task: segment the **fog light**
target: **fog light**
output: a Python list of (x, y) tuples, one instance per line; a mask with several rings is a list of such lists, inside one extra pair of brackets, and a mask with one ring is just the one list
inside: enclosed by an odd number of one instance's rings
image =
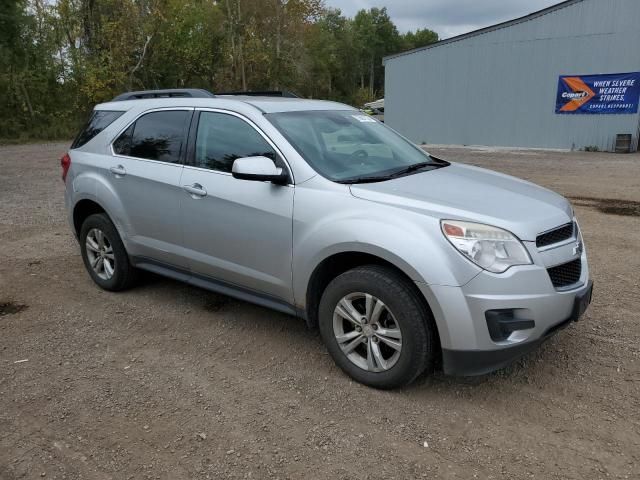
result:
[(497, 309), (495, 310), (489, 310), (485, 312), (485, 316), (489, 333), (492, 340), (498, 342), (507, 340), (511, 335), (515, 331), (531, 329), (535, 327), (535, 320), (515, 318), (515, 309)]

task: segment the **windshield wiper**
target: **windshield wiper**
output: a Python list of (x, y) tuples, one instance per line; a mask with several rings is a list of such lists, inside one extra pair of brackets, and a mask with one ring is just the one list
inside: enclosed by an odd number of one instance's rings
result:
[(380, 182), (392, 178), (387, 175), (383, 176), (373, 176), (353, 177), (343, 180), (335, 180), (336, 183), (345, 184), (350, 184), (369, 183)]
[(389, 174), (389, 178), (394, 178), (400, 176), (420, 170), (427, 167), (438, 168), (442, 166), (437, 164), (431, 161), (426, 162), (422, 162), (415, 164), (409, 166), (395, 171)]
[(390, 173), (384, 175), (372, 176), (355, 177), (337, 181), (337, 183), (350, 184), (379, 182), (406, 175), (413, 172), (420, 170), (427, 167), (431, 167), (435, 169), (445, 166), (444, 164), (438, 164), (431, 161), (426, 162), (422, 162), (399, 169), (395, 170)]

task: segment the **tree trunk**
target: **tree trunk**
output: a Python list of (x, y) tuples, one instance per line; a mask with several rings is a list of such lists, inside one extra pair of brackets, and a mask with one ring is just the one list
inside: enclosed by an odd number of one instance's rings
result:
[(241, 37), (240, 36), (239, 43), (239, 55), (241, 75), (242, 86), (242, 90), (245, 91), (247, 90), (246, 73), (244, 57), (243, 52), (243, 42)]
[(31, 119), (35, 118), (34, 117), (34, 113), (28, 92), (23, 82), (20, 82), (20, 88), (22, 92), (29, 111)]
[(83, 4), (83, 19), (84, 41), (84, 45), (90, 53), (95, 53), (94, 36), (93, 12), (94, 8), (94, 0), (86, 0)]
[(281, 36), (281, 31), (282, 13), (281, 8), (282, 6), (280, 0), (275, 0), (276, 16), (276, 50), (275, 55), (276, 59), (275, 64), (275, 68), (273, 72), (273, 76), (275, 80), (274, 86), (277, 91), (280, 87), (280, 72)]
[[(242, 90), (245, 91), (247, 90), (246, 73), (244, 57), (243, 48), (243, 35), (240, 35), (238, 40), (239, 56), (241, 74), (242, 86)], [(240, 0), (237, 1), (238, 24), (241, 25), (241, 19), (242, 21), (240, 6)]]
[(232, 14), (231, 5), (231, 0), (227, 0), (225, 3), (227, 8), (227, 14), (229, 25), (229, 36), (231, 44), (231, 52), (232, 62), (231, 66), (232, 72), (232, 77), (235, 83), (237, 79), (237, 60), (236, 55), (235, 22), (234, 18)]
[(375, 78), (374, 79), (374, 74), (375, 66), (374, 68), (375, 57), (373, 56), (371, 57), (370, 68), (370, 92), (371, 96), (373, 96), (375, 89), (374, 84)]
[(141, 67), (143, 61), (146, 54), (147, 48), (153, 36), (154, 35), (149, 35), (147, 38), (143, 47), (143, 50), (139, 59), (137, 63), (131, 71), (129, 77), (129, 90), (133, 90), (133, 76), (136, 71)]
[[(80, 78), (80, 73), (81, 69), (79, 67), (78, 54), (75, 43), (76, 39), (72, 36), (70, 31), (68, 25), (65, 25), (65, 32), (68, 42), (69, 46), (69, 50), (72, 66), (72, 77), (76, 77), (79, 81)], [(64, 57), (61, 52), (60, 57), (64, 65)]]

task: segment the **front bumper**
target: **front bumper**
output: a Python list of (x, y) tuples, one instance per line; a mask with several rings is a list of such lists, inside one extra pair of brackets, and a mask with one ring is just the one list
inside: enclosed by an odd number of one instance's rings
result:
[(593, 282), (589, 281), (586, 288), (575, 298), (572, 313), (567, 319), (551, 327), (538, 339), (509, 347), (492, 350), (463, 351), (447, 349), (442, 349), (444, 373), (451, 375), (468, 376), (483, 375), (507, 366), (514, 361), (537, 348), (546, 340), (573, 322), (577, 322), (591, 301)]
[[(503, 367), (537, 347), (554, 333), (576, 320), (576, 303), (591, 291), (592, 284), (590, 280), (586, 256), (583, 251), (581, 256), (582, 270), (579, 282), (569, 289), (555, 289), (545, 268), (536, 265), (513, 267), (503, 274), (494, 274), (484, 271), (465, 285), (459, 287), (417, 284), (431, 307), (439, 332), (443, 356), (443, 368), (446, 374), (467, 375), (481, 375)], [(487, 312), (496, 311), (507, 312), (512, 320), (523, 328), (499, 339), (490, 330)]]

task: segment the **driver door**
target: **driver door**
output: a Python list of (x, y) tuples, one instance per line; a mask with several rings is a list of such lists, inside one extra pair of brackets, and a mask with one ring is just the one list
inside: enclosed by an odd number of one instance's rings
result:
[(268, 182), (235, 179), (231, 174), (232, 162), (238, 158), (253, 156), (267, 156), (286, 169), (286, 166), (267, 137), (246, 119), (230, 112), (202, 110), (197, 112), (194, 121), (196, 131), (190, 163), (184, 167), (181, 183), (183, 190), (181, 210), (185, 249), (190, 261), (190, 267), (196, 281), (199, 277), (247, 290), (251, 293), (269, 297), (292, 304), (292, 234), (294, 185), (278, 185)]

